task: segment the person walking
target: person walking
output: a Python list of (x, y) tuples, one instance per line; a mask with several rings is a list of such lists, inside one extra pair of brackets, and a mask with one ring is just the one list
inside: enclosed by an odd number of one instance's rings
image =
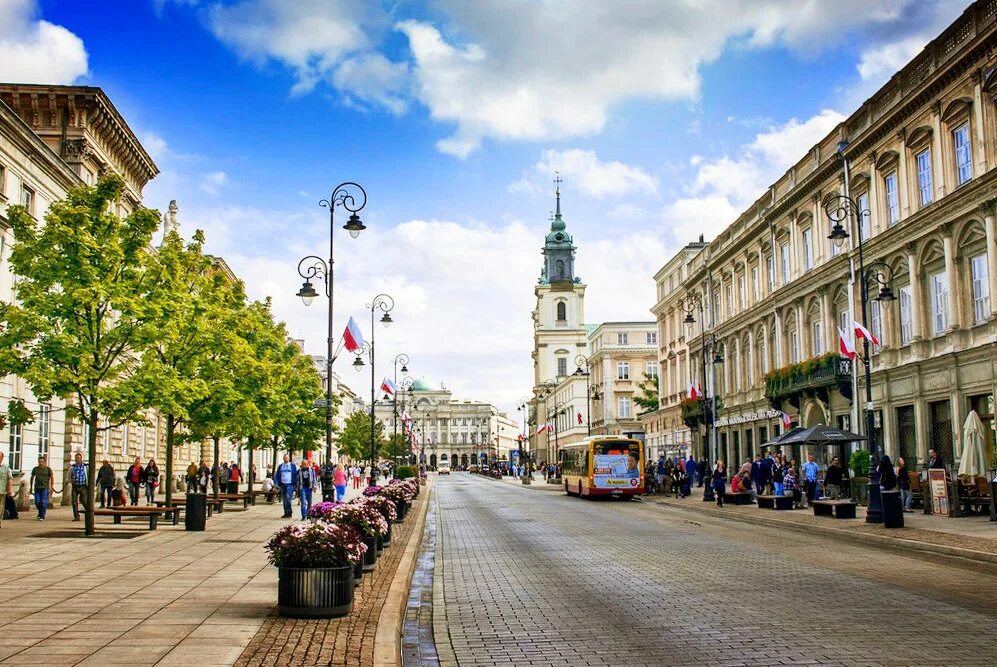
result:
[(686, 461), (685, 468), (686, 478), (684, 490), (684, 495), (691, 496), (691, 490), (695, 479), (697, 468), (697, 462), (690, 451), (689, 457)]
[(904, 457), (898, 457), (897, 464), (897, 478), (900, 491), (903, 511), (908, 513), (913, 511), (911, 507), (913, 496), (911, 486), (910, 474), (905, 461)]
[(833, 500), (838, 500), (841, 495), (841, 491), (843, 476), (842, 468), (837, 457), (833, 457), (825, 473), (824, 482), (826, 494)]
[(703, 487), (708, 473), (708, 462), (705, 456), (699, 458), (697, 469), (697, 487)]
[(2, 528), (2, 521), (6, 512), (7, 500), (12, 494), (12, 484), (13, 476), (9, 467), (4, 461), (4, 453), (0, 451), (0, 528)]
[(97, 483), (99, 491), (100, 508), (108, 508), (112, 507), (112, 493), (115, 481), (115, 476), (114, 469), (106, 458), (102, 460), (102, 464), (98, 471), (97, 478)]
[(45, 456), (40, 456), (38, 460), (38, 465), (33, 468), (30, 474), (29, 485), (33, 490), (34, 500), (37, 513), (37, 519), (41, 521), (45, 521), (48, 501), (54, 485), (54, 475), (51, 469), (47, 464), (47, 460)]
[(138, 505), (140, 487), (144, 482), (145, 471), (138, 457), (136, 457), (132, 466), (129, 467), (126, 473), (126, 481), (128, 485), (130, 503), (133, 507)]
[(336, 469), (329, 460), (326, 460), (322, 466), (320, 472), (322, 499), (323, 502), (333, 502), (336, 498), (336, 490), (335, 475)]
[(764, 495), (764, 477), (765, 465), (760, 454), (756, 454), (754, 461), (751, 465), (750, 470), (750, 475), (753, 483), (752, 496), (752, 501), (759, 495)]
[(70, 467), (71, 495), (71, 503), (74, 517), (72, 521), (76, 522), (80, 521), (80, 510), (79, 505), (81, 497), (83, 500), (85, 511), (89, 511), (90, 507), (89, 496), (89, 488), (87, 478), (87, 466), (83, 461), (83, 456), (81, 452), (75, 453), (75, 461)]
[(352, 480), (354, 489), (360, 489), (361, 471), (359, 466), (354, 464), (354, 465), (351, 469)]
[(802, 495), (798, 485), (797, 475), (795, 470), (792, 466), (788, 466), (785, 470), (783, 477), (783, 483), (785, 492), (793, 497), (793, 508), (797, 509), (801, 507)]
[(717, 507), (723, 507), (726, 488), (726, 476), (724, 464), (723, 460), (718, 460), (716, 465), (712, 471), (711, 484), (715, 494)]
[(337, 464), (334, 471), (333, 479), (335, 490), (335, 496), (334, 500), (345, 503), (348, 475), (342, 464)]
[(301, 510), (301, 519), (305, 521), (312, 503), (313, 492), (319, 490), (320, 486), (318, 477), (315, 473), (314, 469), (307, 460), (302, 459), (298, 472), (295, 487), (299, 496), (299, 502)]
[(773, 491), (775, 496), (784, 496), (784, 483), (785, 469), (784, 465), (780, 459), (776, 464), (773, 471)]
[(241, 472), (237, 464), (234, 461), (229, 468), (229, 474), (227, 486), (227, 493), (232, 494), (238, 494), (239, 485), (241, 481)]
[(159, 469), (154, 459), (150, 459), (148, 464), (145, 469), (145, 473), (144, 477), (145, 481), (146, 497), (147, 505), (152, 505), (155, 500), (156, 488), (159, 484)]
[(193, 492), (199, 492), (206, 495), (211, 481), (211, 474), (210, 469), (206, 462), (202, 459), (201, 463), (197, 471), (197, 490)]
[(196, 480), (198, 472), (198, 467), (192, 460), (186, 470), (186, 487), (189, 492), (194, 492), (194, 488), (196, 484)]
[(274, 482), (280, 489), (283, 502), (283, 514), (282, 518), (289, 518), (293, 516), (292, 505), (291, 503), (294, 491), (297, 485), (298, 470), (291, 462), (288, 454), (283, 455), (283, 462), (277, 466), (274, 475)]
[(880, 477), (880, 485), (883, 491), (891, 491), (895, 489), (898, 481), (896, 472), (889, 456), (884, 454), (881, 458), (877, 469)]
[(807, 458), (807, 462), (803, 464), (802, 470), (807, 501), (808, 505), (812, 503), (819, 498), (818, 483), (817, 479), (819, 468), (812, 453), (808, 453)]

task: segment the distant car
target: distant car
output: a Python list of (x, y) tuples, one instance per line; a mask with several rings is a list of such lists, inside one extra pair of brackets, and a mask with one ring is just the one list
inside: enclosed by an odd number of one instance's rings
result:
[(440, 465), (437, 469), (438, 474), (443, 475), (448, 475), (452, 472), (448, 465)]
[(478, 471), (478, 467), (476, 464), (472, 464), (467, 467), (468, 472), (473, 473), (477, 473)]
[(485, 465), (481, 466), (480, 471), (483, 475), (488, 473), (490, 469), (488, 465)]

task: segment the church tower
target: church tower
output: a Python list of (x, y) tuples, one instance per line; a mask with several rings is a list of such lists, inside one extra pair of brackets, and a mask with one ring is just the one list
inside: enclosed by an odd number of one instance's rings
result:
[(561, 179), (556, 177), (556, 208), (543, 249), (544, 262), (539, 281), (535, 287), (536, 305), (532, 315), (534, 327), (534, 391), (547, 380), (558, 382), (575, 371), (575, 358), (586, 349), (586, 330), (584, 322), (584, 300), (585, 286), (575, 274), (574, 260), (576, 248), (562, 218), (559, 187)]

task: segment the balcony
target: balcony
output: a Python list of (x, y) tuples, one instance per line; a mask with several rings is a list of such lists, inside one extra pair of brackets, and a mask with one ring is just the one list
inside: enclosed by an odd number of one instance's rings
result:
[(799, 410), (801, 403), (801, 399), (806, 396), (816, 396), (827, 402), (829, 398), (829, 392), (834, 388), (847, 399), (852, 399), (852, 361), (837, 354), (828, 354), (784, 367), (766, 374), (765, 379), (765, 395), (770, 401), (774, 409), (781, 410), (783, 400), (788, 400), (790, 404)]
[[(683, 421), (689, 429), (696, 430), (700, 424), (704, 424), (708, 422), (709, 412), (709, 398), (699, 399), (685, 398), (680, 403)], [(723, 406), (721, 398), (717, 396), (716, 401), (716, 410), (719, 411)]]

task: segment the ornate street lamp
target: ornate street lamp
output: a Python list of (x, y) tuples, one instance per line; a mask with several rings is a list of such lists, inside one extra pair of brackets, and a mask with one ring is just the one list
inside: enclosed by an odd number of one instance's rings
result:
[(365, 227), (357, 214), (365, 207), (367, 200), (366, 192), (359, 184), (352, 182), (343, 182), (334, 188), (329, 199), (319, 201), (320, 205), (329, 209), (329, 255), (328, 262), (315, 255), (303, 258), (298, 265), (298, 273), (304, 280), (301, 288), (295, 295), (301, 298), (305, 306), (309, 306), (319, 294), (311, 281), (316, 278), (322, 280), (328, 301), (327, 331), (326, 381), (326, 462), (332, 460), (333, 425), (333, 409), (332, 368), (334, 356), (333, 308), (334, 300), (334, 278), (333, 263), (334, 251), (335, 209), (340, 206), (351, 214), (344, 227), (354, 240)]
[[(587, 435), (592, 436), (591, 415), (591, 405), (593, 401), (599, 400), (598, 389), (594, 394), (591, 390), (590, 380), (591, 374), (591, 369), (589, 359), (585, 354), (580, 354), (575, 357), (576, 370), (573, 375), (586, 378), (586, 402), (587, 424)], [(584, 371), (581, 367), (584, 366)]]
[(395, 305), (392, 297), (383, 293), (375, 296), (370, 303), (365, 304), (365, 308), (371, 311), (371, 340), (365, 342), (363, 347), (358, 352), (353, 365), (358, 370), (363, 367), (362, 355), (366, 353), (369, 359), (371, 371), (370, 436), (370, 452), (371, 480), (374, 480), (374, 468), (376, 464), (376, 446), (375, 401), (377, 388), (375, 374), (375, 330), (374, 326), (376, 313), (379, 309), (383, 313), (380, 322), (386, 327), (393, 322), (389, 314)]

